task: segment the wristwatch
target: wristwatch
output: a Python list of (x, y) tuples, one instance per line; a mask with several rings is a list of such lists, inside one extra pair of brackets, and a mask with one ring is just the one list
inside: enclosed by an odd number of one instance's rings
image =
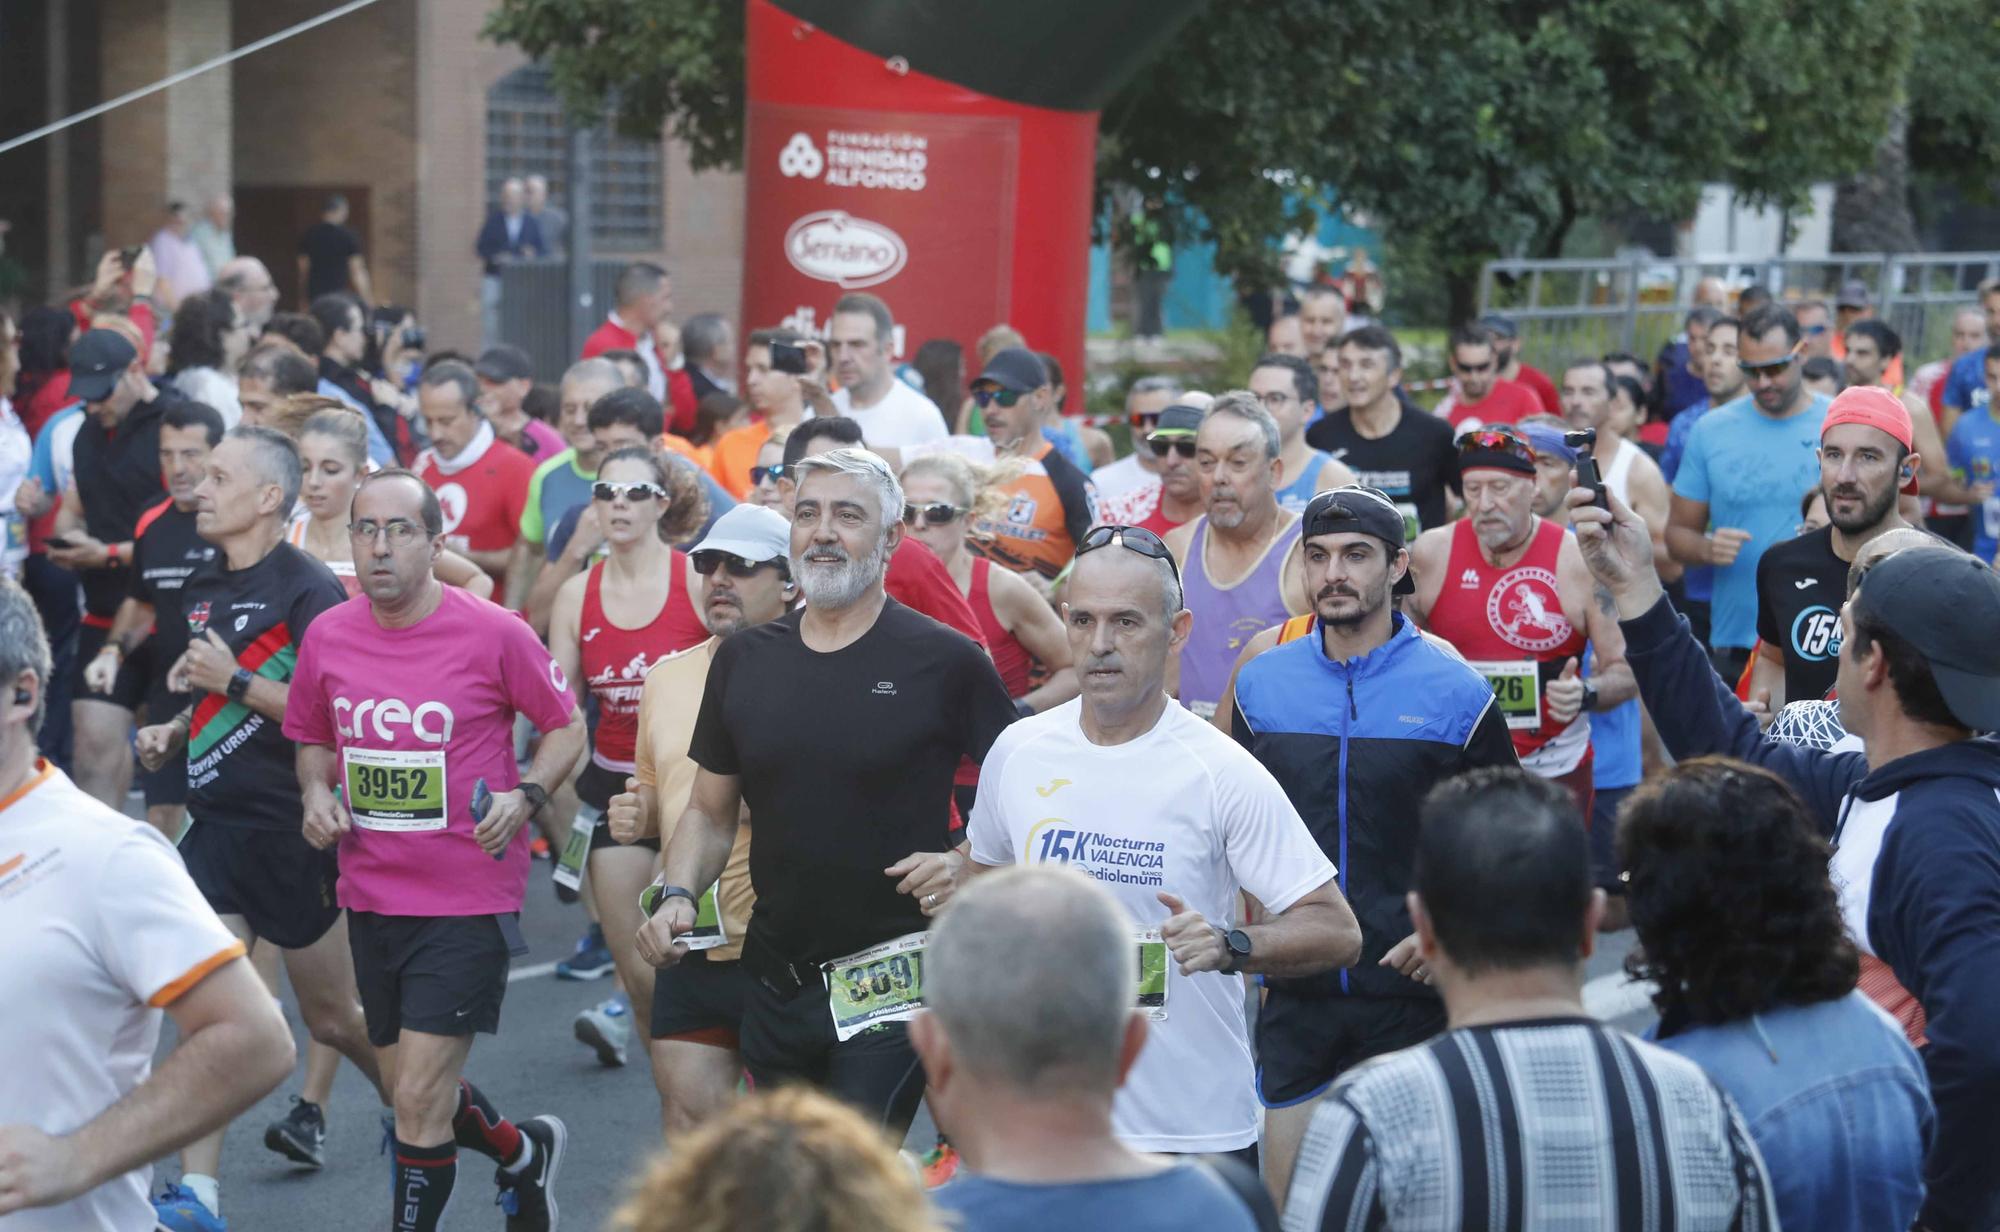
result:
[(687, 899), (690, 903), (698, 906), (700, 898), (687, 888), (671, 884), (663, 884), (660, 889), (659, 902), (662, 906), (666, 899), (677, 896)]
[(232, 674), (225, 688), (225, 693), (228, 699), (235, 702), (243, 702), (254, 676), (249, 669), (239, 666)]
[(546, 805), (548, 798), (548, 792), (538, 784), (523, 780), (517, 788), (528, 802), (531, 816), (538, 812)]
[(1252, 950), (1252, 939), (1243, 929), (1222, 930), (1219, 926), (1217, 930), (1221, 935), (1229, 956), (1224, 971), (1232, 974), (1240, 972), (1245, 961), (1250, 957)]
[(1587, 712), (1595, 711), (1598, 707), (1599, 699), (1598, 691), (1595, 685), (1587, 681), (1584, 684), (1580, 712)]

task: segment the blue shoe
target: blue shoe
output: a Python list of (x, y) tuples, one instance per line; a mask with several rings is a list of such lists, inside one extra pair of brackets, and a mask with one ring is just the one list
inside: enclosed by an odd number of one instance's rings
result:
[(627, 1060), (627, 1049), (632, 1032), (631, 1015), (621, 998), (614, 997), (579, 1014), (572, 1025), (575, 1038), (594, 1049), (601, 1064), (607, 1067), (623, 1067)]
[(585, 935), (579, 939), (571, 956), (557, 964), (555, 973), (558, 978), (581, 981), (594, 980), (613, 973), (614, 963), (600, 926), (593, 924)]
[(193, 1192), (180, 1184), (174, 1183), (167, 1186), (163, 1193), (154, 1199), (156, 1219), (161, 1228), (174, 1232), (226, 1232), (226, 1221), (203, 1205)]

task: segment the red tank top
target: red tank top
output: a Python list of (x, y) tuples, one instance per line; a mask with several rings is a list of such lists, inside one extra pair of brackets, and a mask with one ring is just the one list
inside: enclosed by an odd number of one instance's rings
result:
[(988, 559), (975, 557), (972, 561), (972, 569), (967, 599), (986, 639), (995, 666), (1010, 697), (1020, 698), (1030, 691), (1030, 673), (1034, 658), (1004, 625), (993, 609), (990, 595), (989, 582), (992, 565)]
[(605, 614), (600, 596), (605, 562), (600, 561), (589, 568), (578, 630), (583, 674), (600, 711), (591, 754), (594, 763), (607, 770), (628, 775), (633, 772), (640, 700), (646, 671), (661, 659), (705, 641), (710, 635), (693, 606), (687, 583), (687, 558), (678, 550), (670, 552), (670, 594), (660, 610), (644, 627), (628, 629), (614, 624)]
[(1545, 684), (1559, 675), (1566, 659), (1581, 656), (1587, 640), (1583, 630), (1573, 625), (1562, 608), (1557, 561), (1566, 532), (1558, 525), (1538, 518), (1535, 532), (1525, 555), (1504, 570), (1488, 564), (1480, 551), (1470, 520), (1462, 519), (1454, 525), (1447, 568), (1428, 622), (1430, 631), (1453, 646), (1495, 684), (1518, 756), (1525, 758), (1568, 731), (1549, 720)]

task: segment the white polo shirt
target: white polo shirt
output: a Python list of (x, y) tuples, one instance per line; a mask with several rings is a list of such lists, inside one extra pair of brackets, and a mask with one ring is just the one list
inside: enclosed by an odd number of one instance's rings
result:
[[(42, 762), (28, 783), (0, 802), (0, 980), (0, 1054), (9, 1067), (0, 1087), (0, 1124), (30, 1124), (52, 1135), (68, 1135), (93, 1120), (149, 1077), (165, 1008), (244, 949), (199, 894), (172, 845), (150, 825), (121, 816), (78, 789), (59, 769)], [(74, 1232), (79, 1229), (151, 1229), (155, 1224), (148, 1164), (59, 1206), (0, 1216), (0, 1232)]]
[[(972, 859), (988, 866), (1047, 862), (1066, 863), (1098, 880), (1127, 909), (1136, 930), (1157, 928), (1171, 915), (1157, 894), (1170, 892), (1213, 924), (1231, 927), (1239, 890), (1246, 890), (1276, 914), (1335, 878), (1336, 872), (1272, 775), (1246, 750), (1180, 705), (1169, 703), (1151, 731), (1122, 745), (1091, 744), (1080, 726), (1080, 698), (1007, 727), (982, 763), (980, 784), (969, 826)], [(1168, 957), (1165, 1017), (1157, 1022), (1113, 1109), (1114, 1131), (1133, 1149), (1182, 1153), (1234, 1151), (1257, 1141), (1259, 1116), (1242, 978), (1213, 971), (1184, 977)]]
[(889, 391), (880, 401), (866, 408), (854, 408), (851, 403), (851, 391), (844, 388), (833, 393), (831, 398), (837, 414), (854, 419), (861, 428), (865, 445), (872, 449), (888, 447), (901, 449), (916, 445), (943, 440), (947, 435), (945, 420), (938, 408), (928, 397), (899, 379), (891, 378)]

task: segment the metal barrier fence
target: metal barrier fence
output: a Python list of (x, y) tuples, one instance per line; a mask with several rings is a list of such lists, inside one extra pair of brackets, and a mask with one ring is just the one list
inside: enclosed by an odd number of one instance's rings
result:
[(1665, 259), (1644, 254), (1624, 259), (1499, 260), (1487, 263), (1481, 273), (1479, 311), (1504, 313), (1520, 324), (1523, 359), (1546, 370), (1577, 356), (1624, 350), (1649, 359), (1680, 331), (1698, 282), (1707, 277), (1720, 278), (1733, 294), (1755, 283), (1786, 303), (1819, 298), (1831, 308), (1843, 285), (1856, 280), (1869, 288), (1876, 314), (1902, 337), (1906, 369), (1949, 354), (1951, 319), (1957, 309), (1976, 303), (1976, 287), (1985, 279), (2000, 278), (2000, 252), (1959, 253), (1842, 254), (1816, 259), (1781, 257), (1754, 260), (1728, 257)]
[[(573, 345), (567, 261), (560, 259), (535, 259), (512, 262), (500, 268), (500, 340), (525, 349), (532, 358), (536, 382), (555, 384), (576, 356)], [(629, 258), (594, 260), (591, 264), (592, 304), (574, 307), (576, 312), (586, 314), (582, 332), (593, 330), (615, 303), (614, 291), (616, 279), (629, 262)]]

